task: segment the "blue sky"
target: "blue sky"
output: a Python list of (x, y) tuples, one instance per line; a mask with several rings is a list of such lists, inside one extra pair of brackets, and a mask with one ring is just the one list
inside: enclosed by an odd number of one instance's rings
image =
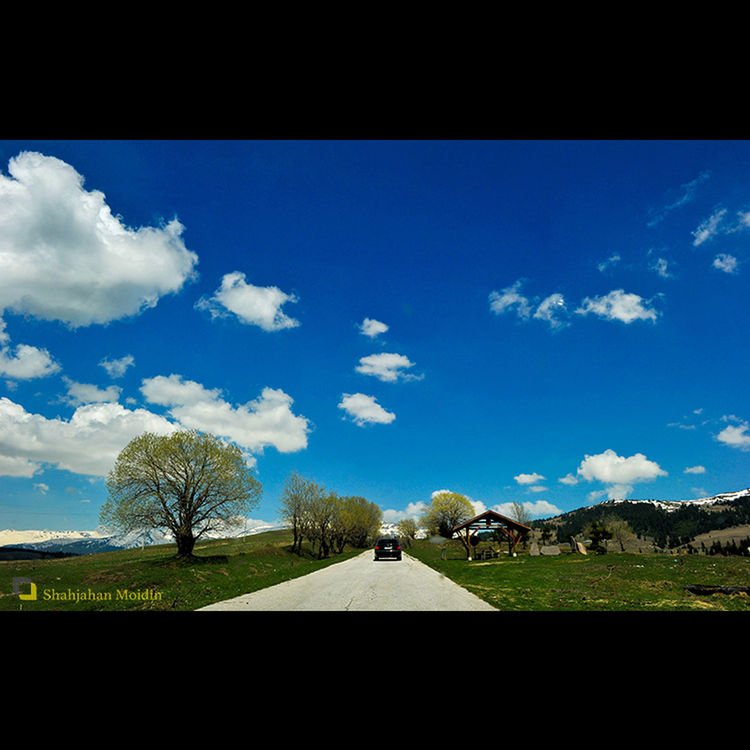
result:
[(688, 499), (749, 487), (750, 421), (747, 287), (750, 234), (750, 142), (720, 141), (0, 141), (0, 529), (94, 529), (106, 492), (102, 478), (127, 440), (147, 429), (166, 433), (179, 425), (212, 431), (241, 446), (265, 491), (251, 518), (275, 521), (283, 483), (294, 470), (343, 495), (361, 495), (381, 506), (388, 521), (415, 514), (442, 488), (466, 494), (479, 511), (521, 501), (534, 518), (548, 516), (612, 497)]

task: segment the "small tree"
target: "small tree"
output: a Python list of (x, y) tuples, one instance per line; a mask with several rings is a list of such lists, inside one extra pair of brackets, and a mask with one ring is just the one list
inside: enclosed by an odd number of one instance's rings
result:
[(334, 534), (336, 530), (337, 515), (341, 501), (335, 492), (320, 491), (313, 494), (307, 513), (306, 524), (306, 537), (311, 540), (314, 551), (317, 544), (319, 559), (327, 557), (334, 541)]
[(597, 554), (606, 554), (606, 548), (602, 542), (612, 538), (612, 532), (608, 530), (606, 526), (596, 520), (592, 520), (584, 530), (584, 534), (586, 534), (591, 541), (589, 549)]
[(554, 532), (554, 527), (550, 524), (544, 524), (541, 531), (541, 541), (543, 545), (548, 544), (552, 537)]
[(517, 501), (513, 501), (510, 508), (509, 517), (519, 523), (528, 526), (531, 524), (531, 516), (525, 506)]
[(625, 551), (625, 543), (630, 540), (634, 539), (635, 535), (627, 521), (616, 516), (608, 516), (602, 521), (611, 534), (611, 538), (619, 544), (621, 553)]
[(191, 558), (195, 542), (209, 531), (225, 528), (234, 523), (258, 503), (262, 493), (262, 485), (253, 477), (240, 449), (210, 434), (193, 431), (176, 431), (168, 437), (147, 433), (135, 438), (122, 450), (106, 480), (108, 497), (100, 512), (100, 524), (126, 532), (141, 530), (165, 529), (172, 533), (177, 544), (177, 555), (181, 558)]
[(307, 516), (314, 498), (322, 492), (322, 488), (311, 480), (303, 478), (294, 471), (287, 480), (280, 500), (281, 510), (281, 517), (293, 530), (293, 540), (292, 551), (301, 554), (302, 541), (305, 536)]
[(397, 533), (400, 539), (404, 542), (406, 546), (410, 546), (412, 540), (416, 539), (417, 527), (416, 521), (412, 518), (408, 518), (400, 521), (397, 525)]

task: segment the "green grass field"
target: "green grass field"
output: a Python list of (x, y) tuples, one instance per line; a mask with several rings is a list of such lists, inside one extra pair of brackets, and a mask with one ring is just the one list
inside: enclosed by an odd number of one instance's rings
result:
[[(350, 549), (322, 561), (314, 558), (308, 550), (302, 557), (290, 553), (291, 533), (286, 531), (273, 531), (237, 539), (215, 540), (200, 543), (194, 551), (201, 559), (188, 563), (176, 561), (174, 544), (62, 559), (0, 562), (0, 611), (186, 611), (273, 585), (357, 555), (362, 550)], [(495, 560), (467, 562), (459, 541), (446, 543), (446, 560), (442, 559), (441, 546), (417, 540), (407, 552), (503, 611), (750, 611), (750, 597), (743, 593), (697, 596), (684, 590), (688, 584), (750, 586), (750, 559), (737, 557), (678, 556), (643, 554), (574, 555), (501, 557)], [(22, 600), (13, 593), (13, 577), (32, 580), (36, 587), (37, 600)], [(30, 594), (30, 584), (23, 584), (20, 592)]]
[[(199, 560), (187, 563), (176, 560), (176, 545), (163, 545), (60, 559), (0, 562), (0, 610), (107, 611), (138, 610), (143, 611), (192, 610), (211, 603), (254, 591), (302, 575), (358, 554), (362, 550), (346, 550), (340, 555), (317, 561), (308, 551), (302, 557), (291, 553), (292, 534), (282, 530), (233, 539), (201, 541), (194, 551)], [(14, 577), (29, 578), (36, 586), (36, 600), (22, 600), (12, 592)], [(22, 584), (21, 593), (30, 594), (30, 584)]]
[(521, 554), (515, 558), (504, 555), (492, 561), (467, 561), (463, 547), (455, 541), (446, 544), (446, 560), (442, 559), (441, 547), (426, 541), (416, 541), (406, 551), (502, 611), (750, 611), (750, 596), (743, 593), (695, 596), (684, 589), (688, 585), (750, 586), (750, 562), (749, 558), (693, 555), (630, 554), (535, 556)]

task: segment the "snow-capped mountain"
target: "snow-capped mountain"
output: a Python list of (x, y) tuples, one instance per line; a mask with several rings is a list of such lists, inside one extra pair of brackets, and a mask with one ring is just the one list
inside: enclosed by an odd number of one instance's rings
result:
[[(172, 543), (173, 539), (171, 534), (154, 531), (111, 535), (101, 530), (90, 531), (8, 530), (0, 530), (0, 547), (11, 547), (54, 552), (63, 552), (75, 554), (86, 554), (138, 547)], [(202, 538), (222, 538), (243, 536), (281, 528), (282, 525), (251, 519), (242, 519), (242, 522), (207, 534)]]
[[(650, 500), (638, 500), (637, 503), (649, 503), (665, 511), (674, 511), (686, 505), (710, 506), (730, 503), (741, 498), (750, 496), (750, 488), (733, 492), (723, 493), (713, 496), (691, 500), (670, 501)], [(608, 502), (614, 504), (624, 502), (634, 502), (626, 500), (613, 500)]]

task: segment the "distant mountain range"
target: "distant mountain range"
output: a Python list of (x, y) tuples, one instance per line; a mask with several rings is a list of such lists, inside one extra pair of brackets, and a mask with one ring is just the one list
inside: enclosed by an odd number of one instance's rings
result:
[[(98, 531), (0, 530), (0, 559), (23, 559), (22, 550), (30, 551), (29, 557), (38, 557), (42, 554), (47, 555), (80, 555), (162, 544), (168, 544), (174, 541), (171, 535), (155, 531), (113, 535)], [(284, 527), (280, 525), (246, 518), (244, 523), (208, 534), (203, 538), (219, 538), (236, 537), (258, 533)]]
[(730, 529), (743, 529), (744, 533), (748, 533), (747, 527), (750, 523), (750, 488), (693, 500), (676, 501), (646, 500), (610, 500), (531, 523), (537, 530), (549, 525), (555, 530), (558, 542), (568, 542), (571, 538), (581, 534), (590, 522), (595, 520), (601, 522), (610, 517), (615, 517), (627, 522), (639, 539), (650, 540), (657, 548), (675, 548), (695, 542), (696, 537)]

